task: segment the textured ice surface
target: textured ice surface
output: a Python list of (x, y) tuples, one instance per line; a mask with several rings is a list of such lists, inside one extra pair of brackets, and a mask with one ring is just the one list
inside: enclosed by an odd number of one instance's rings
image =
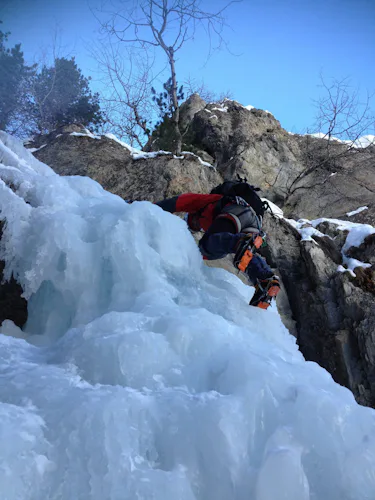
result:
[(10, 500), (71, 499), (118, 500), (373, 500), (375, 488), (375, 411), (358, 406), (349, 391), (335, 384), (329, 374), (314, 363), (306, 363), (276, 314), (248, 307), (247, 289), (237, 278), (224, 271), (205, 267), (184, 221), (147, 202), (126, 203), (86, 177), (59, 177), (2, 133), (0, 147), (0, 218), (7, 220), (0, 249), (0, 258), (7, 261), (6, 274), (15, 273), (29, 300), (29, 319), (23, 333), (9, 321), (3, 323), (0, 339), (0, 498)]

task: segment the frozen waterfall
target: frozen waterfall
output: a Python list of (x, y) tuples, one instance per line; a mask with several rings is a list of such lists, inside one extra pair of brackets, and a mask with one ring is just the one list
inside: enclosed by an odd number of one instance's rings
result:
[(14, 500), (375, 500), (375, 410), (358, 406), (350, 391), (334, 383), (330, 375), (316, 364), (305, 361), (275, 312), (248, 307), (249, 289), (227, 271), (205, 267), (195, 243), (183, 221), (146, 201), (128, 204), (87, 177), (60, 177), (6, 134), (0, 132), (0, 219), (7, 219), (0, 246), (0, 259), (6, 260), (5, 276), (16, 275), (28, 300), (29, 318), (23, 332), (8, 320), (2, 324), (0, 339), (0, 499)]

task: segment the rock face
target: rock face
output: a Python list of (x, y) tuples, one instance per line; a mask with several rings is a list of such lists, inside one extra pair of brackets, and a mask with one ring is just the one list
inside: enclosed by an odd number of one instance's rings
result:
[(305, 165), (320, 166), (314, 169), (293, 186), (284, 207), (284, 211), (290, 216), (295, 217), (302, 216), (308, 218), (317, 218), (323, 213), (325, 217), (336, 218), (348, 218), (345, 213), (354, 211), (360, 207), (367, 206), (369, 209), (350, 220), (374, 224), (375, 220), (375, 147), (360, 149), (348, 150), (346, 145), (333, 141), (329, 142), (323, 139), (317, 139), (306, 136), (294, 136), (294, 140), (299, 144), (301, 163)]
[(215, 159), (218, 170), (224, 178), (232, 178), (239, 174), (247, 177), (250, 182), (261, 187), (265, 195), (275, 201), (283, 199), (288, 179), (298, 174), (301, 168), (298, 158), (299, 150), (292, 137), (286, 131), (281, 128), (280, 124), (270, 113), (255, 109), (249, 110), (234, 101), (227, 101), (222, 105), (208, 104), (205, 108), (194, 115), (189, 130), (189, 139), (194, 146), (207, 152)]
[[(195, 95), (180, 107), (183, 119), (184, 141), (183, 148), (195, 151), (202, 156), (206, 153), (212, 157), (219, 172), (225, 178), (232, 178), (238, 174), (246, 176), (250, 182), (261, 187), (263, 191), (263, 195), (282, 206), (287, 216), (296, 218), (303, 217), (313, 219), (322, 216), (338, 218), (364, 205), (368, 205), (368, 211), (362, 215), (368, 223), (375, 218), (375, 147), (358, 150), (348, 151), (347, 145), (334, 141), (290, 134), (283, 129), (278, 121), (268, 112), (256, 109), (247, 109), (235, 101), (225, 101), (219, 104), (205, 104), (203, 100)], [(150, 149), (159, 149), (156, 141)]]
[[(214, 164), (217, 172), (207, 171), (194, 156), (186, 156), (181, 162), (170, 156), (160, 156), (157, 162), (149, 159), (133, 160), (129, 152), (114, 141), (105, 137), (99, 140), (70, 136), (71, 132), (85, 132), (80, 126), (72, 125), (40, 138), (33, 145), (36, 157), (64, 174), (88, 175), (100, 182), (106, 189), (126, 197), (154, 199), (184, 191), (207, 192), (223, 178), (233, 178), (238, 174), (246, 177), (252, 183), (261, 187), (263, 195), (283, 207), (286, 217), (315, 219), (322, 216), (348, 219), (346, 213), (351, 212), (362, 206), (368, 206), (367, 210), (356, 215), (350, 220), (375, 224), (375, 146), (360, 150), (347, 151), (347, 146), (338, 142), (290, 134), (283, 129), (278, 121), (268, 112), (255, 109), (247, 109), (235, 101), (225, 101), (220, 104), (208, 104), (195, 94), (181, 106), (181, 118), (184, 131), (183, 148), (197, 154), (204, 160)], [(160, 150), (156, 140), (146, 146), (148, 150)]]
[[(187, 191), (206, 193), (213, 186), (222, 182), (220, 175), (215, 169), (202, 164), (195, 155), (184, 155), (184, 158), (177, 159), (171, 154), (158, 156), (157, 159), (148, 157), (135, 160), (128, 149), (114, 140), (106, 137), (98, 139), (87, 136), (84, 129), (68, 127), (62, 129), (47, 138), (38, 139), (38, 143), (32, 143), (38, 150), (33, 152), (37, 159), (52, 167), (60, 175), (78, 175), (89, 176), (101, 184), (105, 189), (126, 199), (146, 200), (155, 201)], [(85, 136), (73, 136), (71, 132), (83, 133)], [(47, 146), (38, 149), (43, 141)]]
[(197, 113), (205, 108), (207, 104), (199, 95), (195, 93), (186, 101), (181, 105), (180, 110), (180, 127), (183, 132), (189, 127), (196, 113)]
[[(265, 255), (272, 266), (278, 269), (288, 296), (293, 318), (296, 322), (297, 339), (301, 351), (307, 360), (315, 361), (328, 370), (337, 382), (351, 389), (359, 403), (375, 407), (375, 276), (374, 267), (366, 269), (356, 268), (356, 278), (351, 277), (349, 273), (338, 272), (337, 268), (341, 261), (341, 248), (344, 239), (335, 239), (325, 236), (312, 241), (302, 241), (299, 233), (285, 220), (266, 216), (264, 225), (267, 232), (269, 245)], [(365, 260), (370, 248), (375, 249), (374, 239), (373, 235), (366, 239), (361, 247), (351, 249), (348, 253), (356, 254), (357, 258)]]

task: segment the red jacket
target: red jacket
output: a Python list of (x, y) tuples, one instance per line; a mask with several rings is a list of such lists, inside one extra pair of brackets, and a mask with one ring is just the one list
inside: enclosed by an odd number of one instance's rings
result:
[(162, 208), (162, 209), (172, 213), (179, 212), (185, 212), (189, 214), (188, 220), (188, 224), (191, 229), (196, 231), (202, 228), (205, 232), (210, 227), (215, 217), (215, 211), (218, 201), (224, 197), (222, 195), (214, 194), (204, 194), (187, 193), (155, 203)]

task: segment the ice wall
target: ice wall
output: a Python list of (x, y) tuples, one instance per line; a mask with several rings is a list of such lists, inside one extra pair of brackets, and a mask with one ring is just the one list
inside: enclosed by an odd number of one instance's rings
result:
[(7, 221), (0, 247), (0, 258), (7, 260), (6, 274), (16, 274), (29, 301), (29, 319), (23, 333), (7, 320), (1, 327), (0, 344), (0, 498), (10, 500), (71, 499), (116, 500), (373, 500), (375, 496), (375, 411), (357, 405), (350, 391), (335, 384), (329, 374), (314, 363), (305, 362), (277, 314), (248, 307), (251, 291), (230, 273), (204, 267), (196, 245), (182, 220), (145, 201), (129, 205), (86, 177), (59, 177), (6, 135), (0, 132), (0, 218)]

